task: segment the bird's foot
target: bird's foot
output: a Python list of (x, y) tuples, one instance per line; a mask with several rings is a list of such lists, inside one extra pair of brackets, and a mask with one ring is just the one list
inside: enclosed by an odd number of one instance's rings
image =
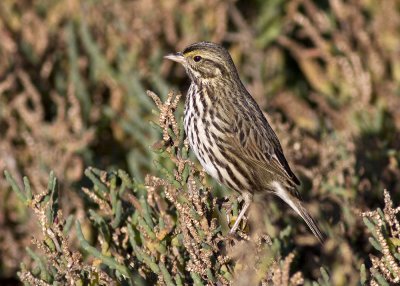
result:
[(238, 228), (240, 223), (244, 218), (244, 216), (249, 207), (251, 203), (251, 196), (248, 194), (243, 194), (244, 204), (234, 224), (229, 233), (231, 234), (235, 233)]

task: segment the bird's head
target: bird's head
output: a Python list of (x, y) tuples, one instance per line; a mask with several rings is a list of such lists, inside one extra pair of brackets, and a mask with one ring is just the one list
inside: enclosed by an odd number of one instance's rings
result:
[(221, 46), (210, 42), (199, 42), (186, 47), (183, 51), (165, 56), (165, 58), (179, 63), (183, 65), (192, 81), (209, 81), (221, 79), (228, 79), (234, 77), (238, 77), (236, 69), (232, 60), (227, 50)]

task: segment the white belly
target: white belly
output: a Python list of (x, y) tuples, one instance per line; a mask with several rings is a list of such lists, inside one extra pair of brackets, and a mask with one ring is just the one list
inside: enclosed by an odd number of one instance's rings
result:
[[(211, 136), (207, 137), (206, 132), (208, 132), (206, 127), (203, 121), (204, 119), (203, 114), (204, 110), (203, 104), (198, 97), (196, 98), (195, 96), (188, 99), (185, 111), (184, 123), (185, 131), (189, 141), (190, 147), (207, 173), (218, 180), (219, 180), (217, 170), (215, 166), (215, 162), (213, 163), (210, 156), (206, 150), (213, 150), (209, 139), (214, 140)], [(195, 89), (196, 87), (192, 85), (189, 89)], [(194, 110), (194, 105), (196, 105), (197, 111)], [(189, 90), (188, 94), (194, 91)], [(206, 116), (205, 119), (209, 120), (208, 116)], [(217, 155), (220, 151), (215, 150), (213, 151), (217, 151)], [(215, 142), (213, 145), (215, 149)]]
[[(191, 140), (189, 139), (190, 145), (192, 149), (205, 171), (214, 178), (219, 179), (218, 177), (218, 173), (216, 169), (214, 164), (212, 162), (210, 156), (207, 152), (203, 151), (201, 155), (200, 153), (198, 144), (195, 144), (195, 142), (190, 142)], [(206, 144), (204, 140), (199, 142), (203, 142), (203, 144)], [(201, 141), (201, 136), (200, 139)]]

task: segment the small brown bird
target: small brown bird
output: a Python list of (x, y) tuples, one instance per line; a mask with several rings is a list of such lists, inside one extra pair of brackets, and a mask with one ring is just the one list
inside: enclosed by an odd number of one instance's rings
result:
[(244, 199), (244, 205), (230, 233), (234, 233), (250, 204), (253, 196), (260, 197), (265, 200), (268, 193), (273, 193), (282, 199), (302, 217), (316, 237), (322, 242), (323, 236), (317, 225), (302, 204), (299, 198), (296, 186), (300, 185), (300, 181), (292, 171), (285, 157), (280, 143), (275, 133), (264, 116), (260, 108), (244, 86), (240, 79), (234, 63), (226, 49), (219, 45), (208, 42), (199, 42), (189, 46), (182, 52), (165, 56), (165, 58), (182, 64), (191, 80), (191, 84), (186, 97), (184, 120), (184, 126), (191, 148), (206, 171), (221, 183), (240, 193)]

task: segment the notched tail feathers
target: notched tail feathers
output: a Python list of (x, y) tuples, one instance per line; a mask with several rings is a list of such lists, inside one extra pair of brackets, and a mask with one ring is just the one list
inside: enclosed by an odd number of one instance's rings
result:
[(293, 209), (306, 223), (312, 232), (317, 238), (320, 242), (322, 244), (325, 238), (323, 233), (317, 224), (308, 212), (303, 206), (300, 200), (292, 195), (279, 183), (279, 182), (275, 181), (271, 184), (274, 188), (275, 194), (279, 197)]

